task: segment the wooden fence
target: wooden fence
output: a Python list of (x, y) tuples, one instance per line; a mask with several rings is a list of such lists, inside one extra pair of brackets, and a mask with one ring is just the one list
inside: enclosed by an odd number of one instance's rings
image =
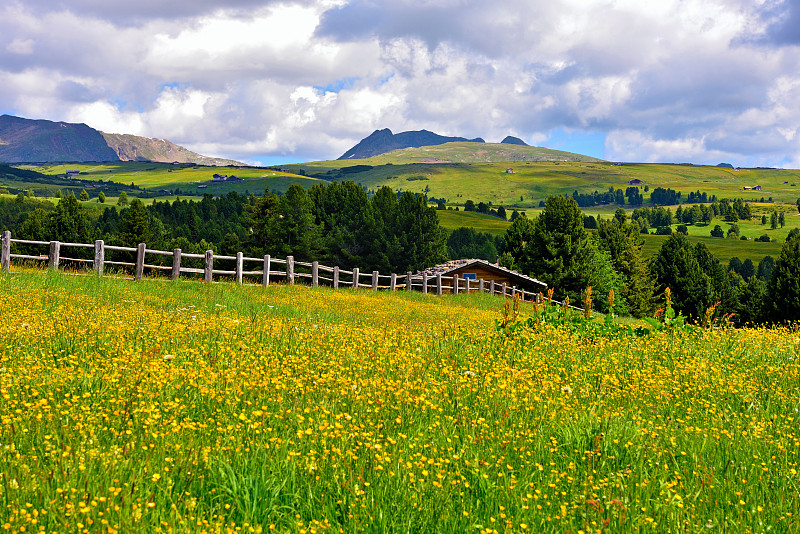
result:
[[(315, 261), (310, 263), (297, 261), (291, 256), (281, 259), (266, 255), (262, 258), (245, 257), (240, 251), (235, 256), (217, 255), (210, 249), (203, 254), (188, 254), (177, 248), (172, 251), (162, 251), (147, 248), (146, 243), (140, 243), (137, 248), (106, 245), (102, 239), (92, 244), (12, 239), (10, 230), (2, 233), (2, 247), (0, 251), (0, 271), (9, 273), (12, 260), (45, 262), (50, 270), (57, 271), (61, 262), (91, 265), (96, 276), (103, 276), (106, 266), (133, 270), (135, 280), (141, 280), (146, 270), (168, 272), (171, 279), (176, 281), (183, 273), (203, 276), (203, 281), (212, 282), (215, 276), (230, 276), (240, 285), (246, 277), (251, 280), (257, 279), (264, 287), (277, 280), (290, 284), (304, 279), (314, 286), (327, 285), (336, 289), (344, 287), (358, 288), (416, 291), (435, 294), (469, 292), (488, 292), (494, 295), (513, 297), (517, 296), (524, 301), (547, 299), (540, 293), (534, 293), (503, 283), (452, 276), (407, 273), (382, 275), (377, 271), (362, 274), (357, 267), (349, 271), (337, 267), (324, 266)], [(12, 254), (12, 244), (47, 248), (47, 254)], [(93, 249), (93, 258), (68, 257), (62, 254), (65, 249)], [(106, 258), (106, 252), (118, 252), (134, 254), (135, 260), (131, 262), (110, 260)], [(156, 256), (171, 258), (171, 264), (149, 264), (145, 261)], [(204, 268), (195, 268), (182, 265), (182, 260), (200, 260)], [(233, 264), (233, 269), (214, 269), (215, 261)], [(563, 304), (553, 300), (553, 304)]]

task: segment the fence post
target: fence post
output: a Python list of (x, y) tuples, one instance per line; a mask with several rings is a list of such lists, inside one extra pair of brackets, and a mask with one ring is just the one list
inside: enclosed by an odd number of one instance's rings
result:
[(94, 269), (94, 274), (99, 277), (103, 276), (104, 270), (104, 240), (96, 240), (95, 243), (95, 250), (93, 267)]
[(495, 280), (491, 280), (490, 283), (490, 294), (495, 295), (496, 291), (496, 285)]
[(407, 274), (406, 285), (406, 290), (411, 292), (412, 288), (412, 272), (408, 270)]
[(333, 271), (333, 287), (334, 289), (338, 289), (339, 285), (339, 268), (338, 266), (334, 266)]
[(443, 289), (442, 286), (442, 275), (437, 273), (436, 278), (436, 285), (437, 295), (441, 297)]
[(264, 263), (262, 281), (262, 285), (266, 287), (270, 282), (270, 278), (271, 258), (268, 254), (264, 256)]
[(0, 267), (3, 272), (9, 272), (10, 264), (10, 254), (11, 236), (11, 232), (7, 230), (3, 232), (2, 237), (2, 248), (0, 254)]
[(465, 284), (465, 291), (468, 295), (470, 292), (470, 278), (464, 278)]
[(143, 276), (144, 263), (146, 244), (144, 243), (140, 243), (137, 248), (137, 254), (135, 270), (135, 279), (140, 280)]
[(291, 285), (293, 285), (295, 280), (294, 273), (294, 260), (293, 256), (287, 256), (286, 263), (286, 272), (287, 282)]
[(481, 278), (479, 282), (479, 292), (483, 293), (485, 289), (485, 283), (484, 279)]
[(454, 294), (458, 294), (459, 290), (459, 277), (458, 273), (454, 273), (453, 278), (453, 284), (452, 293)]
[(357, 289), (358, 288), (359, 280), (359, 270), (357, 267), (353, 268), (353, 275), (352, 273), (353, 280), (352, 285), (353, 283), (353, 288)]
[(390, 287), (390, 291), (394, 292), (395, 290), (396, 292), (396, 283), (397, 277), (396, 273), (392, 273), (391, 276)]
[(372, 276), (372, 287), (373, 291), (377, 291), (378, 289), (378, 280), (379, 272), (377, 271), (373, 271)]
[(204, 278), (204, 282), (212, 282), (213, 278), (213, 259), (214, 255), (212, 250), (207, 250), (205, 253)]
[(51, 241), (50, 244), (48, 260), (49, 266), (52, 271), (57, 271), (58, 269), (60, 257), (60, 241)]
[(318, 280), (319, 266), (318, 261), (314, 261), (313, 263), (312, 261), (312, 285), (316, 287), (317, 285), (318, 287)]
[(173, 251), (173, 260), (171, 276), (171, 280), (178, 280), (180, 276), (181, 263), (182, 255), (182, 250), (179, 248), (175, 248)]
[(242, 284), (243, 278), (243, 253), (238, 251), (236, 255), (235, 278), (237, 284)]
[(507, 283), (504, 282), (502, 285), (502, 295), (505, 299), (507, 295)]
[(428, 292), (428, 274), (427, 272), (423, 272), (423, 287), (422, 292), (425, 294), (429, 293)]

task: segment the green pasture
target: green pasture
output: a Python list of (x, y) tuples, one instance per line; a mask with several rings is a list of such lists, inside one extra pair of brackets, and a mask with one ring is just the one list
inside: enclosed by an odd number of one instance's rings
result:
[[(466, 200), (490, 202), (508, 207), (527, 208), (536, 207), (540, 201), (553, 194), (570, 195), (576, 190), (581, 193), (602, 192), (611, 188), (626, 189), (635, 178), (644, 182), (640, 189), (645, 198), (649, 198), (649, 192), (644, 191), (645, 184), (651, 191), (657, 187), (669, 188), (682, 192), (684, 198), (691, 192), (699, 191), (721, 198), (739, 198), (756, 201), (762, 198), (792, 204), (800, 197), (800, 171), (776, 169), (743, 169), (738, 171), (722, 167), (662, 164), (627, 164), (619, 166), (606, 162), (566, 162), (438, 163), (428, 162), (410, 163), (402, 159), (395, 162), (388, 161), (391, 156), (382, 156), (361, 160), (305, 163), (289, 166), (297, 171), (301, 169), (310, 175), (345, 180), (352, 180), (372, 190), (386, 185), (396, 190), (407, 190), (437, 198), (446, 198), (448, 205), (463, 205)], [(350, 167), (358, 165), (373, 166), (359, 172), (341, 173), (348, 163)], [(761, 185), (760, 191), (743, 189)]]
[(441, 226), (449, 231), (462, 227), (471, 227), (480, 232), (488, 233), (494, 236), (503, 234), (510, 225), (510, 223), (499, 218), (492, 216), (475, 212), (458, 211), (450, 210), (439, 210), (437, 212)]
[[(293, 183), (308, 188), (321, 181), (320, 180), (286, 172), (254, 167), (218, 167), (179, 165), (145, 162), (111, 162), (99, 164), (94, 163), (84, 164), (49, 165), (33, 167), (25, 167), (48, 175), (64, 175), (67, 170), (78, 170), (82, 180), (112, 181), (117, 183), (132, 184), (148, 190), (170, 190), (180, 189), (182, 193), (199, 194), (207, 193), (218, 195), (234, 191), (242, 194), (249, 193), (261, 195), (267, 187), (274, 192), (285, 192)], [(234, 175), (245, 180), (241, 182), (212, 182), (213, 174)]]
[[(689, 234), (689, 241), (693, 243), (703, 243), (719, 261), (726, 265), (731, 257), (737, 257), (743, 261), (749, 258), (755, 264), (768, 255), (776, 259), (780, 256), (783, 240), (768, 243), (764, 242), (746, 241), (735, 239), (704, 237)], [(643, 251), (646, 256), (656, 256), (668, 236), (647, 235), (645, 239)]]
[[(649, 191), (659, 187), (681, 191), (685, 199), (689, 192), (699, 191), (722, 198), (741, 198), (752, 201), (771, 198), (776, 202), (794, 205), (800, 194), (800, 171), (777, 169), (733, 169), (722, 167), (663, 164), (626, 164), (622, 166), (600, 161), (573, 161), (537, 162), (533, 161), (471, 162), (465, 157), (450, 159), (459, 161), (445, 163), (446, 157), (411, 158), (399, 151), (361, 160), (311, 162), (284, 166), (292, 172), (250, 167), (209, 167), (140, 162), (56, 165), (29, 167), (45, 174), (62, 175), (69, 169), (80, 170), (83, 179), (131, 183), (149, 190), (180, 188), (183, 192), (223, 194), (229, 191), (261, 193), (267, 186), (273, 191), (285, 191), (293, 182), (309, 188), (322, 180), (351, 180), (372, 191), (386, 185), (395, 190), (427, 194), (429, 198), (445, 198), (449, 206), (463, 206), (467, 200), (489, 202), (509, 208), (528, 209), (538, 207), (539, 202), (554, 194), (570, 195), (576, 190), (582, 193), (630, 188), (629, 181), (636, 179), (642, 181), (641, 191), (647, 200)], [(214, 173), (240, 176), (246, 181), (235, 183), (212, 183), (211, 178)], [(759, 185), (760, 191), (744, 190)], [(426, 147), (431, 150), (448, 150), (440, 147)]]

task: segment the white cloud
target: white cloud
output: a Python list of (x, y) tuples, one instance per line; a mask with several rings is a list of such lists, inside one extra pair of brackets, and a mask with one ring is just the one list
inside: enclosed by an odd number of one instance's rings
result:
[[(7, 111), (30, 117), (81, 121), (103, 130), (161, 137), (218, 155), (254, 159), (278, 155), (297, 159), (335, 157), (375, 129), (388, 127), (395, 131), (426, 128), (445, 135), (480, 136), (496, 142), (509, 133), (539, 144), (554, 130), (605, 132), (608, 159), (788, 162), (798, 159), (797, 110), (800, 52), (782, 22), (785, 5), (734, 0), (664, 0), (656, 3), (633, 0), (391, 0), (251, 0), (172, 2), (149, 0), (118, 6), (93, 0), (32, 0), (0, 6), (0, 100)], [(780, 39), (766, 39), (780, 28)]]
[(9, 43), (6, 47), (6, 51), (16, 54), (25, 55), (29, 55), (33, 53), (34, 49), (34, 43), (33, 39), (24, 39), (16, 38)]

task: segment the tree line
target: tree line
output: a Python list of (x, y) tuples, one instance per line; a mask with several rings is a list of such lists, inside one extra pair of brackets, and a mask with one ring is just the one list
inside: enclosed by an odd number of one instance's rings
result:
[(101, 239), (112, 245), (134, 247), (141, 242), (163, 250), (179, 249), (196, 254), (211, 249), (226, 255), (241, 251), (251, 256), (270, 254), (277, 256), (293, 255), (299, 261), (318, 261), (332, 265), (356, 266), (364, 270), (403, 272), (422, 269), (447, 260), (447, 232), (440, 227), (435, 208), (429, 207), (424, 197), (407, 192), (399, 194), (385, 186), (370, 197), (360, 185), (350, 182), (314, 185), (309, 191), (293, 184), (283, 196), (266, 191), (263, 196), (243, 196), (233, 192), (217, 197), (207, 194), (200, 200), (155, 201), (147, 207), (136, 197), (126, 206), (108, 206), (98, 216), (83, 207), (71, 192), (66, 194), (55, 204), (22, 195), (0, 199), (0, 227), (11, 230), (18, 238), (44, 241), (85, 242)]
[[(500, 264), (537, 278), (554, 288), (556, 297), (580, 304), (586, 287), (592, 287), (595, 295), (615, 292), (615, 313), (626, 313), (639, 317), (654, 314), (666, 288), (671, 288), (674, 307), (690, 319), (699, 320), (712, 306), (718, 315), (727, 314), (739, 325), (800, 319), (800, 231), (789, 234), (778, 259), (767, 257), (756, 268), (750, 260), (732, 259), (727, 269), (701, 242), (693, 244), (681, 233), (672, 233), (652, 260), (646, 259), (641, 251), (644, 243), (638, 218), (649, 218), (658, 224), (670, 224), (671, 213), (663, 208), (643, 208), (634, 212), (634, 219), (629, 221), (624, 210), (618, 208), (613, 218), (596, 222), (597, 232), (589, 232), (585, 227), (585, 218), (574, 197), (550, 196), (542, 212), (537, 218), (520, 217), (508, 228), (499, 248)], [(601, 311), (608, 311), (605, 299), (595, 299)]]
[[(381, 187), (372, 197), (353, 181), (315, 185), (308, 191), (295, 184), (283, 195), (243, 196), (233, 192), (217, 197), (206, 195), (198, 201), (155, 202), (147, 207), (136, 197), (127, 206), (109, 206), (97, 215), (83, 207), (71, 192), (55, 203), (21, 195), (0, 199), (0, 228), (11, 230), (17, 238), (45, 241), (88, 242), (103, 238), (108, 244), (134, 247), (141, 242), (162, 250), (177, 248), (197, 254), (210, 249), (229, 256), (240, 250), (251, 257), (267, 254), (278, 256), (294, 255), (296, 259), (384, 272), (418, 271), (452, 258), (484, 258), (537, 278), (554, 288), (557, 298), (566, 298), (580, 306), (583, 291), (591, 285), (596, 295), (615, 291), (615, 313), (640, 317), (653, 314), (666, 287), (671, 288), (675, 307), (685, 315), (698, 320), (714, 304), (718, 313), (732, 314), (738, 324), (800, 319), (800, 230), (791, 232), (778, 259), (765, 258), (757, 265), (733, 257), (726, 269), (702, 243), (693, 244), (681, 233), (672, 234), (651, 261), (642, 254), (643, 239), (638, 219), (645, 218), (657, 224), (670, 224), (671, 213), (663, 208), (643, 208), (630, 220), (621, 208), (608, 220), (595, 221), (598, 230), (591, 232), (585, 228), (586, 219), (573, 197), (555, 196), (548, 198), (540, 215), (532, 219), (520, 213), (502, 236), (495, 237), (463, 227), (448, 234), (439, 224), (437, 213), (422, 196)], [(605, 299), (595, 299), (599, 311), (608, 311)]]

